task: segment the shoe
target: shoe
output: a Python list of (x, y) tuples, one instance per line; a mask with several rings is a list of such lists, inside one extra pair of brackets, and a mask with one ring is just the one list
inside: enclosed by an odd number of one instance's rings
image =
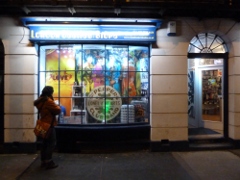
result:
[(53, 169), (58, 167), (59, 166), (52, 161), (51, 161), (47, 163), (46, 164), (45, 169)]

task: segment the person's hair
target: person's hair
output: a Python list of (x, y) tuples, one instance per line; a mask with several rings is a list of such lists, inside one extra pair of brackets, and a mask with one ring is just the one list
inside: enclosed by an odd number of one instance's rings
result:
[(42, 91), (42, 92), (41, 96), (45, 96), (52, 97), (52, 95), (54, 91), (53, 87), (51, 86), (45, 86)]

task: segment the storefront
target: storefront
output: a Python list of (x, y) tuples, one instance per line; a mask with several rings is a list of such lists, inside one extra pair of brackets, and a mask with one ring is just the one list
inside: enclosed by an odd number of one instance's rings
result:
[(39, 94), (44, 86), (49, 85), (54, 87), (54, 96), (55, 102), (61, 106), (63, 112), (58, 116), (59, 124), (57, 128), (58, 144), (58, 149), (64, 151), (70, 147), (68, 150), (73, 150), (76, 144), (88, 142), (111, 142), (144, 140), (149, 143), (150, 135), (149, 94), (150, 85), (149, 76), (149, 68), (151, 43), (156, 42), (156, 30), (160, 27), (161, 20), (140, 20), (122, 19), (120, 25), (118, 20), (112, 19), (90, 19), (56, 18), (52, 19), (30, 18), (22, 18), (23, 22), (30, 30), (30, 40), (37, 45), (39, 57), (39, 78), (38, 90)]
[[(200, 133), (201, 138), (207, 141), (212, 140), (215, 135), (225, 141), (239, 142), (240, 137), (239, 114), (239, 47), (238, 33), (239, 25), (228, 19), (208, 19), (200, 22), (193, 18), (178, 18), (161, 20), (135, 19), (119, 19), (111, 20), (107, 19), (71, 18), (30, 18), (23, 18), (19, 26), (15, 24), (15, 18), (4, 18), (0, 22), (2, 29), (1, 33), (3, 46), (2, 51), (2, 56), (4, 60), (4, 89), (3, 93), (4, 99), (4, 119), (2, 132), (5, 152), (36, 152), (37, 140), (33, 132), (37, 117), (37, 111), (31, 103), (40, 95), (42, 88), (46, 85), (52, 85), (54, 89), (54, 98), (57, 104), (62, 105), (63, 113), (59, 117), (59, 124), (57, 128), (58, 138), (58, 149), (64, 152), (74, 151), (79, 152), (86, 145), (91, 144), (93, 149), (102, 146), (112, 148), (114, 143), (120, 151), (121, 143), (134, 146), (139, 142), (156, 151), (169, 150), (187, 150), (191, 145), (191, 133), (197, 134), (199, 129), (210, 130), (216, 134), (207, 134), (207, 138)], [(169, 36), (168, 24), (174, 20), (176, 24), (176, 34)]]

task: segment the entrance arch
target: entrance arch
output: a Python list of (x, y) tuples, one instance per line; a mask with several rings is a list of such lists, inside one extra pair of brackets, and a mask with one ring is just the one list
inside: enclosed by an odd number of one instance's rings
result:
[(219, 36), (215, 34), (211, 33), (200, 33), (194, 37), (190, 42), (188, 49), (188, 116), (189, 136), (199, 136), (210, 137), (214, 136), (227, 137), (228, 135), (228, 119), (227, 115), (228, 111), (228, 106), (227, 102), (228, 96), (228, 77), (227, 66), (228, 50), (226, 44), (223, 39)]

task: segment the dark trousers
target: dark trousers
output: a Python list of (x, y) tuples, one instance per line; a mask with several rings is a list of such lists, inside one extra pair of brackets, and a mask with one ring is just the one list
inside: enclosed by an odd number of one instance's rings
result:
[(42, 143), (41, 154), (41, 161), (48, 161), (52, 159), (52, 155), (56, 144), (56, 132), (54, 127), (52, 131), (52, 132), (49, 138), (47, 139), (43, 139)]

